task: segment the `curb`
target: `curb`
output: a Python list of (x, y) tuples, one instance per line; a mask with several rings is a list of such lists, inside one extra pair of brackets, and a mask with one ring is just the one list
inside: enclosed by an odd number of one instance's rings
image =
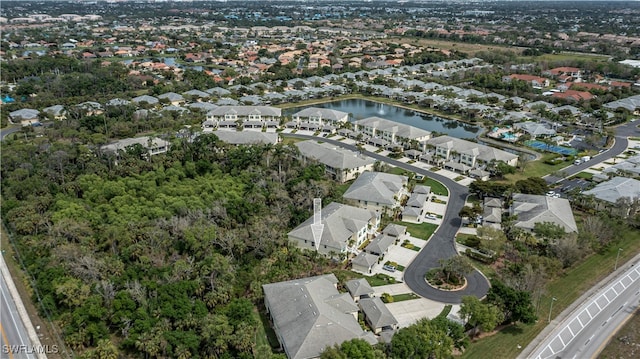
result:
[(551, 321), (551, 323), (544, 328), (524, 349), (517, 357), (524, 359), (529, 357), (538, 347), (553, 331), (556, 327), (567, 319), (571, 314), (582, 306), (586, 300), (590, 298), (603, 288), (607, 286), (622, 272), (640, 261), (640, 253), (619, 267), (605, 278), (591, 288), (570, 305)]
[(18, 292), (4, 259), (3, 255), (0, 255), (0, 271), (18, 311), (20, 318), (28, 334), (32, 347), (28, 349), (35, 354), (38, 359), (45, 359), (47, 358), (46, 354), (42, 353), (42, 345), (30, 319), (22, 300)]

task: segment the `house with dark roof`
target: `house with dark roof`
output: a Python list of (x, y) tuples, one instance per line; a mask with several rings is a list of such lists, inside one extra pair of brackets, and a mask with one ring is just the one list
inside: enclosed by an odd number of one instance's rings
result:
[(384, 302), (378, 297), (371, 298), (365, 298), (360, 300), (358, 304), (364, 315), (367, 323), (374, 333), (378, 334), (384, 330), (391, 331), (395, 331), (398, 327), (398, 321), (389, 310)]
[[(362, 339), (372, 345), (378, 342), (372, 333), (363, 330), (357, 320), (358, 307), (348, 293), (339, 293), (337, 289), (338, 279), (332, 274), (319, 276), (263, 285), (265, 306), (269, 315), (281, 347), (289, 359), (302, 359), (319, 358), (326, 347), (340, 344), (345, 341), (356, 339)], [(380, 323), (386, 323), (391, 321), (386, 317)]]
[(343, 195), (343, 198), (349, 203), (359, 207), (371, 210), (382, 211), (385, 209), (392, 209), (399, 206), (402, 200), (406, 195), (406, 191), (409, 177), (380, 172), (363, 172), (352, 184)]
[(517, 216), (515, 222), (514, 226), (528, 231), (532, 231), (536, 223), (551, 222), (563, 228), (566, 233), (574, 232), (578, 231), (577, 227), (569, 201), (564, 198), (558, 198), (542, 195), (520, 194), (514, 194), (512, 198), (513, 202), (509, 210), (510, 216)]
[(364, 209), (333, 202), (321, 210), (320, 215), (311, 217), (288, 233), (288, 239), (301, 249), (313, 250), (325, 255), (336, 256), (342, 253), (347, 253), (348, 247), (357, 248), (378, 229), (380, 218), (380, 214)]
[(354, 179), (363, 172), (372, 170), (375, 162), (372, 158), (366, 156), (328, 143), (319, 143), (314, 140), (296, 142), (295, 146), (298, 148), (302, 161), (316, 161), (324, 165), (325, 171), (329, 174), (337, 181), (342, 183)]

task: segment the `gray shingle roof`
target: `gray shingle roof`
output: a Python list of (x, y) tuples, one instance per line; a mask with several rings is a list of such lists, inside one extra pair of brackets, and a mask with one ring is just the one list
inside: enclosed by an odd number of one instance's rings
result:
[(40, 111), (33, 109), (21, 109), (9, 113), (9, 117), (13, 119), (28, 120), (33, 119), (37, 119), (39, 115)]
[(146, 95), (141, 95), (143, 96), (139, 96), (132, 99), (133, 102), (137, 103), (146, 102), (150, 104), (156, 104), (159, 102), (158, 98), (152, 96)]
[(338, 293), (336, 287), (337, 279), (333, 274), (325, 275), (277, 283), (263, 285), (265, 299), (274, 322), (274, 326), (280, 337), (285, 351), (290, 359), (314, 358), (319, 356), (327, 346), (332, 346), (356, 338), (364, 339), (373, 345), (377, 342), (371, 333), (364, 332), (352, 314), (354, 307), (348, 304), (346, 298)]
[(564, 228), (567, 233), (572, 232), (577, 232), (577, 226), (568, 200), (563, 198), (557, 198), (541, 195), (519, 194), (513, 194), (513, 203), (510, 210), (510, 215), (517, 215), (516, 225), (514, 226), (531, 230), (534, 228), (535, 223), (550, 222), (554, 223)]
[(394, 326), (398, 324), (397, 320), (382, 301), (379, 297), (372, 298), (364, 298), (359, 301), (359, 307), (361, 308), (368, 320), (374, 328), (380, 328), (388, 326)]
[(597, 199), (615, 204), (617, 200), (623, 197), (640, 198), (640, 181), (631, 178), (619, 177), (613, 177), (608, 181), (602, 182), (592, 189), (587, 191), (584, 191), (583, 194), (588, 195), (594, 195)]
[(328, 143), (319, 143), (313, 140), (297, 142), (296, 146), (302, 155), (307, 158), (311, 158), (325, 165), (335, 169), (351, 169), (368, 166), (374, 163), (375, 161), (368, 157), (349, 150), (334, 146)]
[(483, 145), (473, 142), (445, 135), (437, 137), (428, 140), (426, 144), (432, 145), (437, 147), (442, 146), (447, 146), (454, 149), (459, 152), (476, 148), (478, 149), (478, 154), (477, 158), (488, 163), (492, 160), (501, 160), (507, 162), (517, 158), (518, 156), (514, 154), (488, 146)]
[(363, 278), (353, 279), (346, 282), (346, 287), (350, 294), (354, 297), (359, 297), (363, 295), (371, 295), (375, 292), (371, 285), (369, 284), (367, 280)]
[(384, 234), (380, 234), (373, 239), (365, 249), (366, 252), (373, 254), (381, 254), (385, 252), (394, 242), (397, 238)]
[(221, 106), (213, 110), (209, 113), (216, 116), (222, 116), (233, 113), (239, 116), (247, 116), (251, 114), (257, 114), (265, 116), (281, 116), (281, 109), (275, 107), (265, 106)]
[(342, 197), (346, 199), (357, 200), (378, 203), (382, 205), (393, 205), (397, 202), (394, 197), (402, 187), (406, 185), (408, 180), (407, 176), (402, 176), (379, 172), (367, 172), (362, 173), (347, 190)]
[(377, 263), (378, 259), (378, 257), (379, 256), (364, 252), (360, 252), (357, 256), (352, 259), (352, 264), (357, 265), (368, 268)]
[(370, 117), (355, 122), (356, 125), (361, 126), (375, 127), (378, 130), (382, 131), (393, 132), (397, 136), (408, 139), (414, 139), (431, 136), (431, 132), (419, 128), (404, 124), (377, 117)]
[(348, 113), (340, 111), (329, 109), (323, 108), (312, 107), (301, 110), (292, 115), (293, 118), (299, 117), (304, 118), (315, 117), (335, 122), (338, 121), (345, 121), (348, 117)]
[(407, 227), (405, 226), (400, 225), (396, 224), (389, 224), (384, 228), (385, 229), (381, 232), (390, 236), (397, 237), (406, 234)]
[[(324, 226), (321, 239), (320, 244), (335, 248), (345, 248), (350, 237), (359, 230), (367, 226), (370, 220), (376, 217), (375, 213), (359, 208), (338, 203), (332, 202), (321, 210), (321, 222)], [(313, 216), (287, 234), (291, 237), (300, 238), (314, 243), (314, 239), (311, 226), (314, 222)]]
[(221, 130), (214, 133), (221, 141), (231, 144), (238, 145), (263, 144), (276, 144), (278, 141), (278, 134), (276, 133), (253, 131), (225, 131)]

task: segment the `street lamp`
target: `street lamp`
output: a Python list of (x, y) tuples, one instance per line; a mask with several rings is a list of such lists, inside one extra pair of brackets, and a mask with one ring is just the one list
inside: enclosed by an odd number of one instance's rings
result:
[(550, 303), (550, 307), (548, 319), (548, 323), (550, 323), (551, 319), (553, 304), (556, 300), (557, 302), (557, 298), (553, 297), (552, 298), (552, 299)]
[(619, 248), (617, 253), (614, 269), (614, 271), (617, 270), (617, 267), (620, 254), (623, 249), (621, 248)]

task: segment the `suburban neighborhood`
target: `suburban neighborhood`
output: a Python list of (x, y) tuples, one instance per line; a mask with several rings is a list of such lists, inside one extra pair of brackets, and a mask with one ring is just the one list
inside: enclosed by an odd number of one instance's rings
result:
[(87, 2), (9, 2), (0, 9), (0, 143), (2, 147), (2, 297), (7, 299), (1, 324), (3, 353), (22, 358), (295, 358), (527, 358), (625, 356), (632, 348), (620, 339), (636, 321), (640, 236), (640, 6), (625, 2), (397, 2), (312, 2), (107, 1)]

